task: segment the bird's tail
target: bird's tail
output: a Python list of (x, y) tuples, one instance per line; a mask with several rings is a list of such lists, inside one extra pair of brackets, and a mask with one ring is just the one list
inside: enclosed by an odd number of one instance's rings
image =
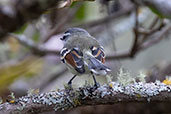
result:
[(106, 67), (102, 62), (97, 59), (93, 57), (90, 57), (88, 60), (88, 67), (90, 71), (97, 75), (105, 75), (112, 70), (109, 69), (111, 68)]

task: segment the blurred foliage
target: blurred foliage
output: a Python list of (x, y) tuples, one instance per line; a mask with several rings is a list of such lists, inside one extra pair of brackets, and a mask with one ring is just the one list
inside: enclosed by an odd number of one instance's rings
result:
[(77, 20), (75, 21), (81, 21), (85, 19), (86, 14), (85, 11), (86, 13), (86, 8), (87, 4), (83, 4), (77, 12), (75, 17)]
[[(170, 9), (169, 11), (167, 11), (168, 9), (166, 8), (170, 7), (171, 9), (171, 2), (169, 7), (168, 5), (165, 9), (165, 6), (160, 7), (162, 6), (156, 6), (150, 5), (149, 7), (153, 13), (157, 15), (158, 17), (163, 18), (171, 18), (171, 16), (170, 11), (171, 13)], [(162, 5), (162, 4), (161, 3), (161, 5)], [(166, 10), (163, 10), (164, 9)]]
[(40, 70), (42, 70), (43, 62), (41, 58), (39, 58), (30, 56), (21, 61), (15, 64), (11, 65), (1, 66), (0, 69), (0, 91), (5, 89), (13, 82), (18, 78), (21, 76), (30, 77), (31, 77), (40, 73)]
[(24, 24), (21, 28), (20, 26), (20, 29), (17, 30), (13, 33), (18, 34), (23, 34), (26, 29), (27, 29), (28, 25), (28, 23)]
[(10, 51), (14, 53), (18, 52), (21, 47), (21, 46), (17, 40), (13, 38), (8, 38), (7, 42), (8, 42), (9, 47)]
[(33, 34), (33, 40), (36, 42), (38, 42), (40, 37), (40, 33), (41, 32), (37, 31)]
[(153, 13), (157, 15), (158, 17), (163, 18), (165, 17), (159, 12), (159, 11), (154, 8), (149, 6), (149, 7)]

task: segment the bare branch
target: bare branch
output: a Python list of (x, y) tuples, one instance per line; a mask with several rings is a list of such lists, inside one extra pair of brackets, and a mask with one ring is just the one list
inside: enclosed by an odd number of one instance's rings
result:
[[(128, 6), (121, 9), (121, 10), (117, 12), (112, 14), (112, 15), (105, 17), (101, 19), (95, 20), (82, 24), (74, 25), (75, 26), (87, 29), (91, 29), (93, 27), (101, 25), (107, 23), (105, 22), (110, 22), (115, 20), (121, 17), (129, 15), (133, 10), (134, 9), (132, 4), (127, 5), (129, 4), (126, 5)], [(71, 25), (70, 25), (60, 28), (59, 27), (55, 29), (53, 29), (49, 35), (49, 36), (47, 36), (47, 40), (49, 37), (50, 35), (51, 36), (58, 33), (62, 32), (68, 28), (69, 27), (71, 27)]]
[[(138, 29), (138, 33), (140, 33), (140, 34), (144, 34), (144, 35), (150, 35), (151, 33), (153, 33), (159, 30), (163, 27), (163, 22), (160, 23), (160, 25), (158, 27), (155, 27), (155, 26), (157, 23), (158, 22), (159, 18), (155, 18), (154, 21), (151, 24), (148, 29), (147, 28), (140, 28)], [(143, 37), (142, 39), (144, 39)], [(155, 27), (155, 28), (154, 27)]]
[[(48, 50), (46, 49), (42, 46), (37, 45), (37, 47), (34, 43), (34, 42), (22, 35), (17, 35), (11, 34), (13, 37), (17, 39), (20, 43), (29, 48), (30, 48), (33, 53), (40, 56), (44, 56), (50, 54), (59, 56), (60, 54), (60, 52), (55, 50)], [(169, 25), (168, 25), (164, 27), (163, 28), (162, 30), (158, 32), (157, 36), (155, 36), (155, 38), (145, 42), (138, 46), (137, 50), (135, 54), (135, 55), (141, 51), (146, 49), (161, 41), (164, 37), (164, 35), (168, 33), (169, 30), (171, 30), (171, 26)], [(131, 52), (130, 50), (126, 50), (128, 51), (112, 54), (114, 55), (108, 55), (106, 56), (106, 60), (121, 59), (129, 58), (133, 57), (131, 56)]]
[[(166, 24), (161, 31), (157, 32), (156, 35), (152, 36), (155, 37), (150, 39), (152, 40), (147, 40), (147, 41), (141, 44), (140, 43), (135, 54), (139, 53), (139, 52), (148, 48), (159, 42), (163, 39), (166, 34), (168, 34), (171, 29), (171, 26), (169, 22), (168, 25)], [(117, 53), (112, 55), (108, 55), (106, 58), (106, 60), (119, 59), (131, 58), (132, 56), (131, 57), (131, 52), (129, 49), (128, 51), (120, 53)]]
[(12, 104), (10, 103), (5, 103), (0, 105), (0, 113), (7, 114), (15, 113), (19, 112), (25, 114), (29, 114), (30, 112), (38, 114), (39, 113), (43, 112), (47, 112), (55, 110), (62, 110), (69, 109), (80, 106), (93, 105), (98, 105), (103, 104), (103, 105), (120, 103), (125, 102), (145, 102), (143, 103), (152, 102), (171, 102), (171, 86), (167, 85), (164, 84), (158, 81), (154, 82), (156, 83), (144, 83), (140, 82), (131, 84), (124, 86), (118, 83), (114, 82), (112, 82), (108, 85), (104, 85), (97, 88), (93, 87), (89, 85), (85, 87), (81, 87), (77, 89), (71, 90), (66, 89), (50, 92), (40, 94), (36, 95), (24, 96), (16, 100), (16, 102)]
[(168, 32), (169, 34), (169, 32), (171, 29), (171, 25), (167, 25), (169, 26), (165, 26), (162, 30), (158, 32), (159, 33), (154, 36), (156, 37), (152, 39), (143, 43), (139, 48), (139, 50), (143, 50), (148, 48), (157, 43), (161, 41)]
[(164, 26), (164, 24), (163, 19), (159, 26), (155, 27), (156, 23), (157, 24), (159, 20), (160, 19), (156, 17), (149, 27), (149, 30), (143, 30), (143, 32), (140, 28), (139, 31), (140, 29), (139, 33), (142, 34), (143, 33), (144, 34), (142, 38), (142, 41), (139, 43), (142, 43), (146, 41), (147, 39), (148, 41), (149, 36), (154, 33), (161, 30)]
[(10, 34), (11, 36), (15, 38), (23, 45), (29, 48), (30, 48), (30, 49), (32, 52), (33, 53), (36, 55), (42, 56), (54, 54), (52, 55), (60, 55), (60, 51), (53, 50), (49, 50), (40, 45), (36, 45), (31, 39), (27, 38), (25, 37), (27, 36), (21, 35)]
[[(37, 46), (33, 43), (34, 42), (24, 36), (20, 35), (16, 35), (12, 34), (12, 36), (16, 38), (20, 43), (27, 47), (31, 49), (31, 51), (37, 55), (41, 55), (42, 56), (50, 54), (57, 55), (61, 54), (60, 53), (59, 51), (53, 50), (48, 50), (46, 49), (42, 46)], [(170, 29), (171, 31), (171, 26), (169, 25), (168, 25), (164, 27), (163, 28), (162, 30), (158, 32), (157, 36), (155, 36), (155, 38), (145, 42), (139, 46), (135, 54), (136, 54), (143, 50), (148, 48), (157, 43), (165, 37), (163, 36), (167, 34)], [(131, 52), (130, 50), (126, 50), (128, 51), (112, 54), (114, 55), (107, 55), (106, 60), (120, 59), (131, 58)]]
[(135, 53), (137, 52), (137, 48), (139, 39), (138, 40), (139, 36), (138, 32), (137, 32), (139, 27), (138, 16), (138, 6), (135, 6), (135, 21), (134, 34), (134, 41), (131, 49), (130, 56), (133, 57), (134, 57)]

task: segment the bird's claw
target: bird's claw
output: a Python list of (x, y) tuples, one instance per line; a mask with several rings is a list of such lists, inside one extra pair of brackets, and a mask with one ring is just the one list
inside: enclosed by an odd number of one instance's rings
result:
[(94, 85), (95, 90), (96, 89), (100, 87), (100, 84), (96, 82)]
[(72, 83), (68, 83), (68, 88), (69, 90), (73, 90)]

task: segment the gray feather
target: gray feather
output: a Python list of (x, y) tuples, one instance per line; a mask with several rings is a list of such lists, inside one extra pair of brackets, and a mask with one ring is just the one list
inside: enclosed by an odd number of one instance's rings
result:
[(110, 69), (104, 65), (98, 60), (92, 57), (89, 58), (88, 68), (92, 71), (97, 71), (95, 72), (102, 71), (103, 70), (107, 72), (111, 70)]

